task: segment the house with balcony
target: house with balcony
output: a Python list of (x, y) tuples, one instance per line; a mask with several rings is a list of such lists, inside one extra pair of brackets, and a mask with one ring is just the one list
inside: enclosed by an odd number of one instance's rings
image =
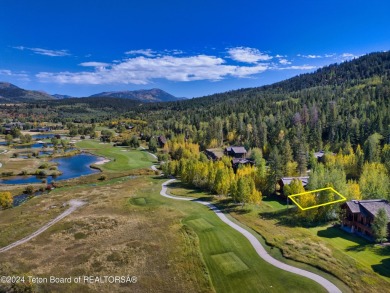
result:
[[(342, 228), (347, 231), (352, 233), (356, 233), (362, 236), (369, 238), (373, 238), (372, 224), (380, 208), (384, 208), (390, 220), (390, 205), (388, 201), (383, 199), (373, 199), (371, 200), (354, 200), (346, 202), (341, 206), (342, 210), (342, 215), (341, 213), (342, 221)], [(390, 221), (388, 224), (388, 234), (390, 237)]]

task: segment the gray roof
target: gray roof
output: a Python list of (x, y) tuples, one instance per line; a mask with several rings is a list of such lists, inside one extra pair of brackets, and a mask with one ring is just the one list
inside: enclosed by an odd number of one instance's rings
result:
[(253, 161), (249, 159), (238, 158), (234, 158), (233, 160), (232, 158), (232, 163), (235, 164), (244, 164), (253, 163)]
[(324, 156), (325, 154), (325, 152), (323, 151), (318, 151), (320, 152), (315, 152), (314, 155), (316, 158), (320, 158)]
[(384, 208), (390, 220), (390, 205), (388, 201), (383, 199), (374, 199), (372, 200), (353, 200), (346, 203), (353, 214), (354, 213), (358, 213), (362, 212), (367, 213), (367, 212), (373, 216), (376, 216), (380, 208)]
[(282, 181), (284, 185), (288, 185), (295, 179), (299, 179), (302, 183), (303, 186), (306, 186), (308, 184), (309, 180), (309, 176), (304, 176), (300, 177), (285, 177), (281, 178)]
[(243, 154), (247, 153), (246, 149), (243, 147), (232, 146), (231, 149), (231, 151), (237, 154)]

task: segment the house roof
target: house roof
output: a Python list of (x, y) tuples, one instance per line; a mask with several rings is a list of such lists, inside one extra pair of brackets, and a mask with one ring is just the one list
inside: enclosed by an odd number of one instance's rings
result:
[(166, 140), (165, 136), (161, 135), (162, 136), (158, 136), (158, 140), (162, 143), (166, 143), (167, 140)]
[(282, 181), (284, 185), (287, 185), (291, 183), (294, 179), (299, 179), (302, 183), (303, 186), (306, 186), (308, 184), (309, 180), (309, 176), (303, 176), (301, 177), (285, 177), (281, 178)]
[(246, 154), (247, 152), (245, 148), (244, 147), (236, 146), (232, 146), (231, 149), (231, 151), (237, 154)]
[(315, 151), (314, 155), (316, 158), (320, 158), (324, 156), (325, 155), (325, 151), (321, 150), (322, 151), (316, 152)]
[(354, 200), (346, 202), (347, 206), (348, 206), (352, 213), (362, 213), (360, 212), (372, 214), (370, 215), (375, 216), (376, 216), (380, 208), (384, 208), (390, 220), (390, 205), (388, 201), (383, 199), (374, 199), (372, 200)]
[(233, 158), (232, 160), (232, 164), (246, 164), (251, 163), (252, 165), (253, 161), (249, 159), (237, 158)]

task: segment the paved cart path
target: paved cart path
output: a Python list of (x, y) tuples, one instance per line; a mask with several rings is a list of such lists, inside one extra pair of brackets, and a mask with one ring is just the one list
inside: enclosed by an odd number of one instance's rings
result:
[(275, 259), (271, 256), (268, 253), (254, 235), (253, 236), (250, 232), (239, 226), (227, 218), (225, 214), (214, 205), (208, 202), (196, 200), (192, 198), (178, 197), (172, 196), (167, 194), (167, 186), (176, 179), (170, 179), (162, 184), (162, 189), (160, 193), (163, 196), (171, 199), (189, 201), (193, 201), (199, 203), (208, 207), (225, 223), (234, 229), (239, 232), (250, 241), (255, 250), (261, 258), (270, 264), (280, 269), (302, 276), (306, 277), (316, 282), (325, 288), (328, 292), (333, 293), (341, 293), (341, 290), (332, 283), (326, 279), (318, 275), (311, 272), (288, 265)]

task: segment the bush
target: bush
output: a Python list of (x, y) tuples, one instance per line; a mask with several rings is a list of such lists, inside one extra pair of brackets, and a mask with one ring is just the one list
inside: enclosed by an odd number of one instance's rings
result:
[(98, 180), (102, 181), (106, 180), (107, 176), (106, 178), (106, 175), (101, 175), (98, 179)]
[(9, 172), (2, 172), (2, 176), (6, 177), (9, 176), (13, 176), (14, 174), (15, 173), (11, 171)]
[(20, 155), (17, 153), (13, 153), (12, 157), (15, 158), (16, 158)]
[(39, 176), (47, 176), (46, 172), (43, 170), (36, 170), (35, 174)]
[(32, 186), (27, 186), (25, 190), (25, 193), (28, 194), (32, 194), (34, 191), (34, 187)]
[(38, 169), (47, 169), (49, 167), (48, 163), (44, 163), (38, 167), (40, 168)]

